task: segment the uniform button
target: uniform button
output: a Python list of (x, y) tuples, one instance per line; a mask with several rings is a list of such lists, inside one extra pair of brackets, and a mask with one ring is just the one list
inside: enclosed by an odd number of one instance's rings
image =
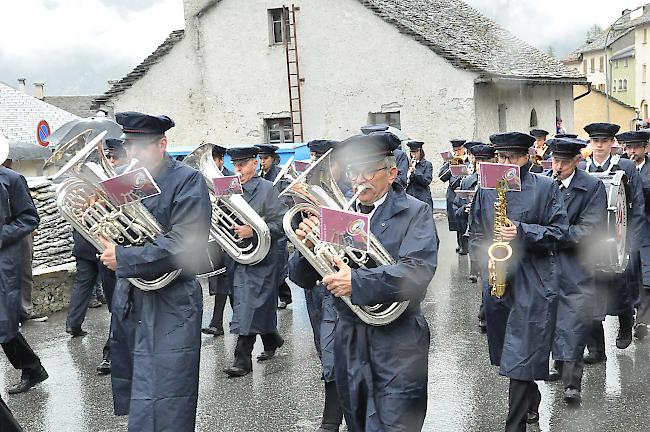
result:
[(384, 226), (387, 224), (383, 223), (381, 225), (382, 227), (386, 227)]

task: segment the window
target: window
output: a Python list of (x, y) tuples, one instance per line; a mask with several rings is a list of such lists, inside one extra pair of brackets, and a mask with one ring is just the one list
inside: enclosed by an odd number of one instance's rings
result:
[(646, 44), (647, 42), (647, 28), (644, 28), (643, 31), (643, 44)]
[(645, 82), (646, 74), (648, 71), (648, 67), (645, 65), (644, 64), (641, 68), (641, 82)]
[(595, 58), (591, 58), (590, 63), (590, 67), (591, 73), (594, 73), (595, 71)]
[(531, 111), (529, 124), (530, 128), (534, 128), (538, 126), (538, 121), (536, 111), (534, 108)]
[(560, 119), (562, 118), (561, 113), (561, 104), (560, 100), (555, 100), (556, 114), (556, 119)]
[(622, 87), (623, 91), (626, 91), (627, 89), (627, 79), (624, 79), (623, 81), (623, 85)]
[(271, 44), (284, 44), (285, 40), (285, 34), (288, 34), (287, 30), (289, 26), (288, 19), (288, 14), (285, 8), (268, 9), (269, 25), (269, 35)]
[(643, 118), (646, 119), (648, 118), (648, 105), (649, 104), (645, 103), (643, 105), (643, 111), (644, 115)]
[(398, 129), (402, 129), (401, 128), (400, 112), (388, 112), (384, 113), (369, 113), (369, 123), (374, 125), (379, 124), (386, 124), (390, 126), (394, 127)]
[(583, 70), (584, 74), (587, 74), (588, 69), (587, 60), (584, 60), (583, 63)]
[(267, 142), (271, 144), (284, 143), (289, 143), (293, 142), (293, 137), (290, 118), (274, 118), (274, 119), (265, 119), (265, 125)]
[(600, 56), (599, 61), (599, 70), (600, 72), (604, 72), (604, 57), (602, 56)]
[(506, 132), (507, 130), (506, 111), (507, 109), (506, 104), (499, 104), (498, 107), (498, 116), (499, 128), (499, 132)]
[(617, 91), (617, 81), (615, 80), (613, 80), (612, 87), (612, 91), (615, 92)]
[(623, 86), (623, 82), (622, 80), (618, 80), (618, 87), (620, 91), (623, 91), (624, 90)]

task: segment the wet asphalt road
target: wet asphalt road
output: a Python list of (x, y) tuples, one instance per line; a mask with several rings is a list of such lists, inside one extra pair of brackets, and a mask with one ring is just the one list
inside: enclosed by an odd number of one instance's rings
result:
[[(239, 379), (227, 379), (221, 370), (232, 362), (235, 339), (232, 335), (216, 338), (203, 335), (202, 343), (201, 375), (197, 425), (197, 431), (314, 431), (319, 425), (323, 396), (320, 372), (301, 288), (293, 287), (294, 303), (279, 313), (280, 332), (287, 339), (275, 359), (264, 364), (255, 364), (253, 374)], [(447, 231), (446, 220), (438, 223), (441, 246), (438, 271), (430, 287), (423, 309), (431, 327), (431, 346), (429, 364), (429, 405), (424, 431), (502, 431), (507, 409), (507, 380), (499, 376), (489, 364), (485, 337), (478, 332), (476, 316), (480, 300), (478, 285), (467, 282), (468, 259), (454, 254), (455, 237)], [(126, 431), (126, 418), (113, 416), (109, 376), (99, 377), (95, 373), (109, 325), (109, 315), (105, 307), (89, 310), (84, 327), (89, 333), (87, 337), (71, 339), (65, 332), (65, 312), (57, 313), (44, 323), (29, 323), (23, 329), (24, 335), (41, 358), (50, 375), (48, 380), (24, 394), (11, 396), (6, 393), (7, 387), (18, 379), (19, 373), (11, 368), (4, 355), (0, 355), (0, 389), (2, 396), (26, 431), (78, 432)], [(624, 431), (633, 432), (650, 431), (650, 345), (649, 341), (635, 342), (626, 350), (617, 350), (614, 344), (617, 322), (607, 320), (607, 364), (587, 367), (583, 383), (583, 402), (580, 408), (568, 408), (563, 401), (561, 384), (541, 383), (542, 400), (540, 427), (529, 427), (529, 431), (571, 432), (575, 431), (604, 432)], [(209, 322), (212, 309), (212, 297), (205, 296), (204, 324)], [(262, 351), (258, 340), (254, 355)]]

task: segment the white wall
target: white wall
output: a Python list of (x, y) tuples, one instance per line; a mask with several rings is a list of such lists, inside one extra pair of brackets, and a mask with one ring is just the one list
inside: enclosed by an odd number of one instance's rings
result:
[[(571, 85), (534, 85), (503, 81), (499, 81), (493, 84), (477, 84), (476, 91), (476, 106), (477, 118), (475, 135), (479, 140), (487, 141), (490, 134), (498, 132), (498, 104), (506, 104), (506, 131), (519, 131), (528, 133), (530, 129), (530, 116), (532, 109), (536, 110), (538, 122), (538, 128), (544, 129), (553, 134), (555, 130), (555, 100), (560, 100), (561, 117), (563, 121), (563, 126), (567, 132), (574, 132), (573, 115), (573, 97)], [(577, 125), (580, 129), (583, 125)]]
[(155, 115), (162, 114), (167, 115), (175, 121), (176, 127), (172, 128), (168, 133), (171, 145), (186, 145), (199, 144), (205, 136), (205, 118), (201, 114), (204, 110), (204, 99), (198, 78), (195, 55), (191, 45), (192, 41), (187, 36), (178, 42), (160, 63), (152, 65), (146, 75), (134, 83), (132, 87), (112, 100), (115, 112), (124, 111), (140, 111)]

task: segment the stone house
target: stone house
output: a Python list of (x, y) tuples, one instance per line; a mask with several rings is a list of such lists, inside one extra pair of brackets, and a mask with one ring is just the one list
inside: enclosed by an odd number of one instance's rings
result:
[(142, 63), (95, 101), (93, 108), (112, 111), (131, 110), (168, 114), (178, 125), (169, 132), (172, 145), (195, 145), (208, 141), (230, 145), (269, 142), (289, 142), (325, 138), (341, 139), (358, 132), (361, 125), (372, 123), (389, 123), (400, 128), (412, 138), (422, 140), (435, 167), (441, 163), (434, 154), (450, 147), (449, 140), (455, 138), (486, 140), (491, 133), (508, 130), (527, 131), (531, 126), (554, 130), (556, 117), (562, 117), (566, 130), (573, 130), (573, 84), (586, 84), (584, 73), (569, 68), (518, 39), (460, 0), (295, 0), (293, 6), (285, 8), (280, 0), (184, 0), (185, 29), (172, 32), (166, 41)]

